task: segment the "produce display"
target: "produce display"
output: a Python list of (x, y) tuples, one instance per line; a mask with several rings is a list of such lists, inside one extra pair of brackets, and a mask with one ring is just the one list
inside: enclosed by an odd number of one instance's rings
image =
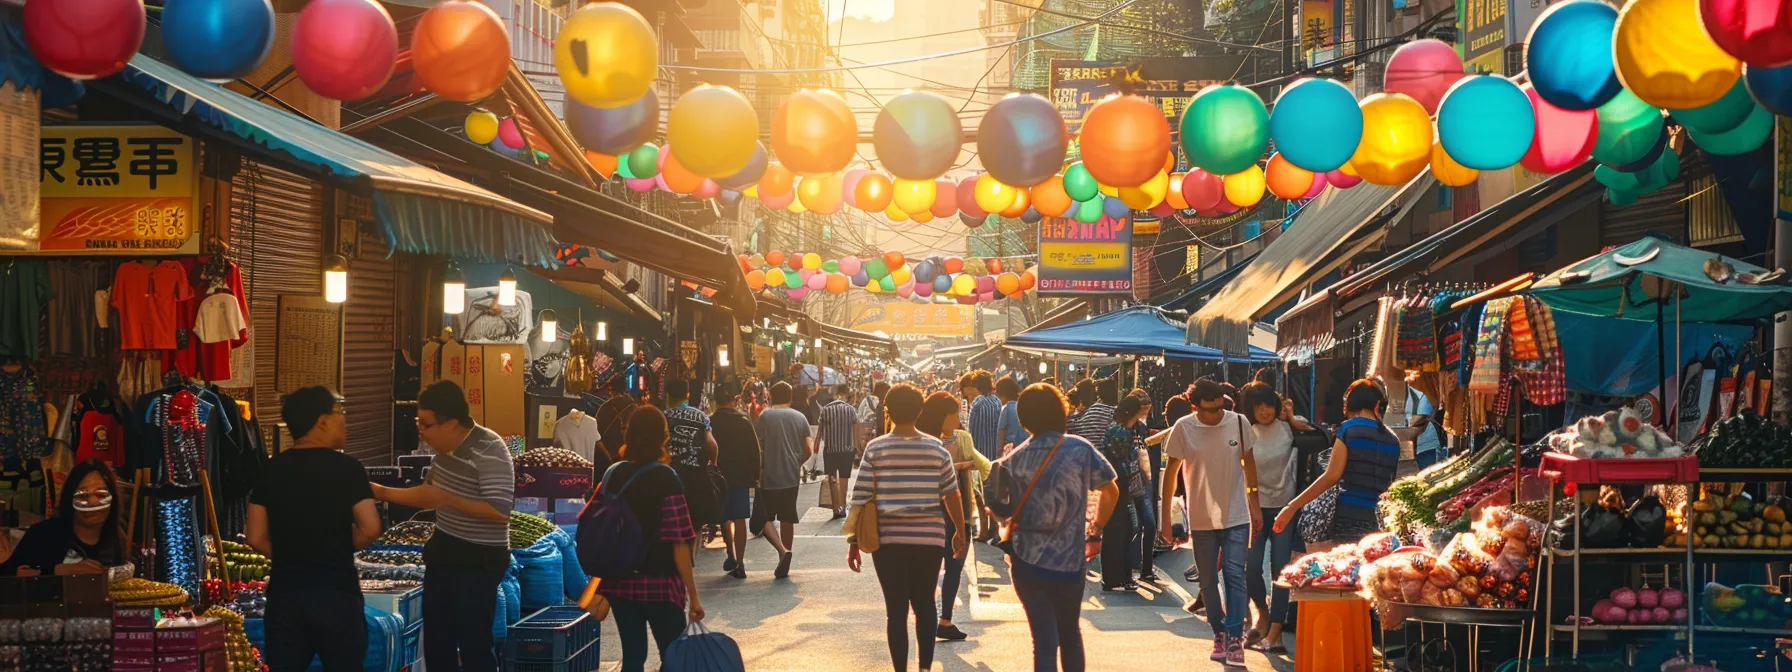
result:
[(1367, 582), (1377, 600), (1437, 606), (1517, 609), (1529, 607), (1538, 551), (1545, 527), (1535, 520), (1502, 507), (1486, 509), (1472, 525), (1470, 532), (1458, 534), (1438, 553), (1414, 546), (1400, 548), (1372, 562), (1371, 578)]
[(515, 467), (551, 467), (574, 468), (590, 468), (594, 466), (592, 462), (575, 452), (566, 449), (554, 447), (531, 449), (517, 456), (514, 460)]
[(1356, 545), (1345, 544), (1326, 552), (1312, 553), (1297, 559), (1281, 570), (1278, 576), (1278, 583), (1294, 588), (1305, 588), (1335, 590), (1355, 590), (1359, 588), (1359, 576), (1363, 562), (1359, 549)]
[(1689, 449), (1697, 455), (1702, 468), (1792, 468), (1792, 430), (1763, 417), (1750, 408), (1743, 408), (1739, 414), (1716, 422), (1709, 432), (1695, 440)]
[(248, 545), (225, 540), (222, 544), (225, 563), (221, 572), (216, 555), (208, 555), (208, 562), (211, 566), (213, 576), (228, 573), (227, 578), (233, 581), (266, 580), (271, 566), (270, 560)]
[(186, 604), (189, 599), (188, 592), (176, 585), (134, 577), (110, 584), (109, 595), (116, 605), (122, 607), (174, 607)]
[(425, 544), (433, 534), (435, 527), (433, 523), (418, 521), (403, 521), (393, 525), (382, 533), (375, 541), (374, 545), (408, 545), (421, 546)]
[[(1464, 517), (1472, 508), (1491, 496), (1504, 492), (1511, 492), (1514, 487), (1514, 474), (1526, 479), (1536, 477), (1539, 470), (1530, 468), (1519, 470), (1507, 466), (1498, 468), (1467, 487), (1437, 507), (1436, 521), (1438, 525), (1451, 527), (1457, 531), (1466, 531), (1471, 521)], [(1534, 516), (1539, 519), (1544, 516)]]
[(1778, 499), (1771, 503), (1756, 500), (1747, 493), (1723, 494), (1707, 491), (1680, 513), (1679, 523), (1665, 539), (1665, 545), (1682, 547), (1686, 544), (1689, 525), (1692, 545), (1696, 548), (1737, 549), (1792, 549), (1792, 523), (1788, 523), (1786, 510)]
[[(265, 603), (265, 583), (261, 581), (232, 581), (227, 584), (221, 579), (213, 578), (202, 582), (203, 603), (207, 605), (219, 605), (237, 607), (247, 602), (252, 602), (258, 599)], [(260, 612), (258, 608), (254, 614), (250, 614), (238, 608), (239, 612), (252, 617), (260, 617)]]
[(519, 513), (513, 511), (510, 516), (509, 533), (511, 550), (528, 548), (556, 529), (554, 525), (541, 517)]
[(1705, 585), (1701, 593), (1701, 612), (1714, 624), (1727, 627), (1774, 629), (1792, 629), (1792, 600), (1783, 595), (1777, 586), (1761, 585), (1740, 585), (1732, 588), (1713, 582)]
[(262, 662), (260, 653), (248, 640), (244, 627), (244, 616), (222, 606), (215, 606), (203, 612), (202, 617), (217, 619), (223, 623), (225, 631), (225, 649), (229, 663), (229, 672), (264, 672), (267, 668)]
[(1586, 618), (1595, 623), (1611, 625), (1650, 625), (1683, 624), (1687, 621), (1687, 606), (1686, 595), (1678, 589), (1668, 588), (1657, 590), (1645, 584), (1640, 588), (1621, 587), (1613, 590), (1608, 597), (1597, 601)]
[(1583, 417), (1573, 425), (1551, 433), (1543, 442), (1553, 451), (1585, 459), (1646, 458), (1673, 458), (1685, 455), (1687, 450), (1664, 431), (1645, 422), (1641, 413), (1632, 408), (1627, 407), (1600, 415)]
[[(1458, 454), (1413, 475), (1396, 480), (1383, 495), (1380, 505), (1383, 528), (1409, 540), (1426, 530), (1444, 525), (1441, 507), (1451, 503), (1453, 499), (1500, 468), (1511, 464), (1514, 457), (1512, 445), (1504, 440), (1494, 440), (1471, 452)], [(1460, 507), (1454, 507), (1449, 519), (1453, 523), (1470, 507), (1478, 502), (1479, 498)]]

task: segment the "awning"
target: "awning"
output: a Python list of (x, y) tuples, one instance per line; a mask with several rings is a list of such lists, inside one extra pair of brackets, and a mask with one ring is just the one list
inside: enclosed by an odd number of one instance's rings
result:
[[(1012, 336), (1003, 341), (1007, 346), (1048, 351), (1093, 353), (1100, 354), (1178, 357), (1202, 360), (1221, 360), (1223, 355), (1218, 349), (1183, 343), (1186, 326), (1153, 306), (1135, 306), (1058, 327)], [(1260, 348), (1250, 348), (1247, 354), (1237, 359), (1255, 361), (1273, 361), (1275, 354)]]
[(893, 340), (870, 333), (819, 322), (821, 337), (825, 340), (864, 348), (873, 352), (874, 355), (884, 359), (893, 360), (898, 357), (898, 348)]
[(390, 250), (493, 262), (507, 262), (546, 267), (555, 266), (552, 218), (545, 213), (446, 175), (358, 139), (197, 78), (140, 53), (117, 77), (89, 82), (110, 94), (140, 104), (145, 110), (168, 109), (160, 124), (233, 145), (245, 152), (321, 180), (332, 180), (372, 195), (378, 222)]
[(1092, 311), (1092, 305), (1085, 299), (1072, 299), (1041, 318), (1036, 322), (1020, 333), (1026, 333), (1038, 330), (1051, 328), (1086, 318)]
[(564, 267), (556, 269), (531, 269), (536, 273), (562, 287), (586, 297), (603, 307), (634, 315), (657, 325), (663, 321), (662, 315), (636, 294), (627, 291), (614, 273), (598, 269), (575, 267)]
[(1217, 292), (1223, 288), (1242, 272), (1257, 255), (1252, 256), (1221, 271), (1213, 276), (1200, 281), (1182, 293), (1156, 305), (1162, 308), (1173, 311), (1188, 310), (1201, 300)]
[(984, 343), (976, 343), (966, 345), (935, 348), (930, 355), (931, 359), (941, 363), (953, 360), (966, 359), (981, 352), (989, 346)]
[(1350, 189), (1330, 188), (1303, 208), (1288, 228), (1227, 285), (1189, 319), (1185, 340), (1217, 348), (1233, 356), (1247, 353), (1249, 328), (1271, 310), (1295, 296), (1310, 279), (1324, 275), (1382, 238), (1386, 229), (1372, 224), (1402, 218), (1434, 182), (1428, 171), (1403, 186), (1392, 187), (1362, 184)]
[(1737, 259), (1651, 237), (1647, 237), (1593, 256), (1552, 273), (1537, 281), (1527, 292), (1545, 301), (1552, 310), (1638, 321), (1661, 320), (1663, 304), (1673, 303), (1666, 311), (1676, 323), (1743, 323), (1764, 320), (1792, 308), (1792, 288), (1776, 280), (1760, 281), (1768, 273), (1762, 268)]

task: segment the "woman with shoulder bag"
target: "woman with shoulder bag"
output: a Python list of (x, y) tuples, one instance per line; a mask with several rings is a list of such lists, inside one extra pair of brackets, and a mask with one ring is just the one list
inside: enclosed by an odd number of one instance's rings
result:
[[(1382, 423), (1381, 414), (1386, 396), (1374, 380), (1362, 379), (1351, 384), (1345, 394), (1344, 407), (1347, 418), (1338, 428), (1325, 472), (1284, 507), (1275, 519), (1274, 530), (1280, 534), (1301, 515), (1302, 534), (1310, 551), (1323, 552), (1341, 543), (1353, 542), (1380, 529), (1375, 509), (1381, 495), (1395, 479), (1400, 452), (1399, 439)], [(1325, 501), (1335, 499), (1335, 504), (1328, 521), (1317, 515), (1313, 525), (1320, 529), (1310, 536), (1307, 532), (1309, 521), (1301, 509), (1318, 500), (1321, 514)]]
[(1142, 440), (1134, 430), (1134, 426), (1150, 410), (1140, 398), (1130, 395), (1118, 402), (1113, 421), (1106, 431), (1100, 452), (1117, 472), (1117, 482), (1124, 485), (1120, 504), (1116, 506), (1101, 532), (1102, 539), (1113, 539), (1114, 543), (1104, 543), (1101, 551), (1102, 585), (1105, 591), (1135, 591), (1140, 587), (1132, 574), (1128, 556), (1134, 531), (1138, 527), (1137, 514), (1132, 501), (1148, 493), (1142, 461), (1145, 453), (1142, 447)]
[[(1256, 436), (1253, 449), (1258, 471), (1259, 502), (1264, 520), (1274, 521), (1298, 490), (1296, 479), (1298, 461), (1294, 444), (1295, 432), (1313, 429), (1304, 419), (1293, 415), (1291, 401), (1282, 397), (1267, 383), (1254, 382), (1239, 390), (1241, 404)], [(1247, 591), (1260, 616), (1255, 626), (1245, 634), (1244, 646), (1267, 652), (1282, 651), (1281, 636), (1288, 611), (1289, 594), (1286, 588), (1270, 588), (1265, 579), (1265, 562), (1278, 570), (1288, 564), (1297, 543), (1296, 530), (1289, 528), (1275, 533), (1266, 529), (1257, 530), (1248, 551), (1247, 572)]]

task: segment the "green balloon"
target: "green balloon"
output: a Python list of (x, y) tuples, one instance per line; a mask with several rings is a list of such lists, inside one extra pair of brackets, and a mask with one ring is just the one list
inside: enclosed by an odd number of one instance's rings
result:
[(630, 154), (623, 154), (619, 159), (616, 171), (616, 175), (623, 178), (632, 179), (636, 178), (630, 166)]
[(1075, 201), (1088, 201), (1099, 193), (1099, 186), (1097, 182), (1080, 161), (1070, 165), (1063, 175), (1063, 186), (1066, 193)]
[(1652, 192), (1664, 187), (1679, 177), (1680, 173), (1680, 158), (1672, 150), (1662, 152), (1655, 162), (1643, 170), (1638, 172), (1639, 184), (1643, 193)]
[(540, 150), (534, 150), (534, 154), (535, 158), (541, 161), (548, 161), (551, 159), (550, 155), (545, 152)]
[(1097, 197), (1078, 203), (1074, 217), (1076, 221), (1084, 223), (1094, 223), (1099, 221), (1103, 214), (1103, 204), (1101, 198)]
[(1745, 120), (1733, 129), (1719, 133), (1705, 133), (1693, 128), (1689, 133), (1693, 141), (1705, 150), (1713, 154), (1724, 155), (1736, 155), (1753, 151), (1767, 141), (1773, 131), (1774, 115), (1757, 104)]
[[(1594, 177), (1599, 183), (1615, 191), (1636, 191), (1640, 184), (1640, 178), (1638, 173), (1620, 171), (1610, 166), (1601, 164), (1594, 168)], [(1670, 152), (1663, 152), (1664, 156)]]
[(879, 280), (880, 287), (883, 291), (890, 292), (895, 291), (896, 285), (892, 276), (886, 275)]
[(1745, 121), (1757, 106), (1748, 91), (1744, 80), (1739, 78), (1734, 86), (1718, 100), (1698, 108), (1686, 109), (1668, 109), (1673, 118), (1691, 131), (1709, 134), (1721, 133), (1734, 129)]
[(886, 278), (889, 274), (889, 270), (885, 262), (880, 258), (875, 258), (865, 262), (863, 268), (871, 279), (879, 279)]
[(786, 288), (795, 289), (804, 286), (805, 281), (799, 271), (789, 271), (784, 274)]
[(1623, 191), (1608, 189), (1607, 194), (1607, 199), (1613, 206), (1622, 207), (1635, 204), (1638, 200), (1641, 194), (1637, 192), (1629, 191)]
[(1612, 99), (1597, 109), (1598, 127), (1596, 142), (1591, 156), (1600, 163), (1616, 165), (1632, 164), (1644, 159), (1655, 146), (1665, 123), (1659, 109), (1644, 103), (1627, 89), (1623, 89)]
[(634, 179), (643, 179), (652, 178), (658, 175), (658, 166), (659, 148), (651, 143), (646, 143), (628, 153), (627, 162)]
[(1179, 125), (1181, 141), (1190, 164), (1216, 175), (1229, 175), (1245, 170), (1262, 158), (1269, 137), (1267, 109), (1259, 96), (1250, 89), (1232, 84), (1206, 86), (1193, 98), (1184, 112)]
[(838, 262), (834, 260), (829, 260), (822, 263), (821, 270), (830, 273), (837, 273), (839, 270)]

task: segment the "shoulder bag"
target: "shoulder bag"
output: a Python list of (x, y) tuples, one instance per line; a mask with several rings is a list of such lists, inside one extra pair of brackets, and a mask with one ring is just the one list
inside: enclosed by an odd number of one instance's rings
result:
[(865, 502), (851, 507), (843, 528), (847, 535), (849, 544), (856, 544), (862, 552), (870, 553), (875, 552), (880, 548), (878, 529), (878, 517), (876, 505), (876, 485), (874, 469), (862, 469), (859, 476), (863, 476), (872, 471), (871, 495)]
[[(1019, 527), (1021, 514), (1032, 490), (1048, 467), (1065, 438), (1061, 437), (1041, 463), (1025, 489), (1021, 492), (1013, 510), (1013, 514), (1006, 523), (1000, 526), (1000, 539), (996, 545), (1006, 554), (1015, 555), (1015, 549), (1013, 537)], [(1005, 480), (1011, 483), (1013, 479), (1005, 459), (991, 474), (1002, 473), (1008, 474)]]

